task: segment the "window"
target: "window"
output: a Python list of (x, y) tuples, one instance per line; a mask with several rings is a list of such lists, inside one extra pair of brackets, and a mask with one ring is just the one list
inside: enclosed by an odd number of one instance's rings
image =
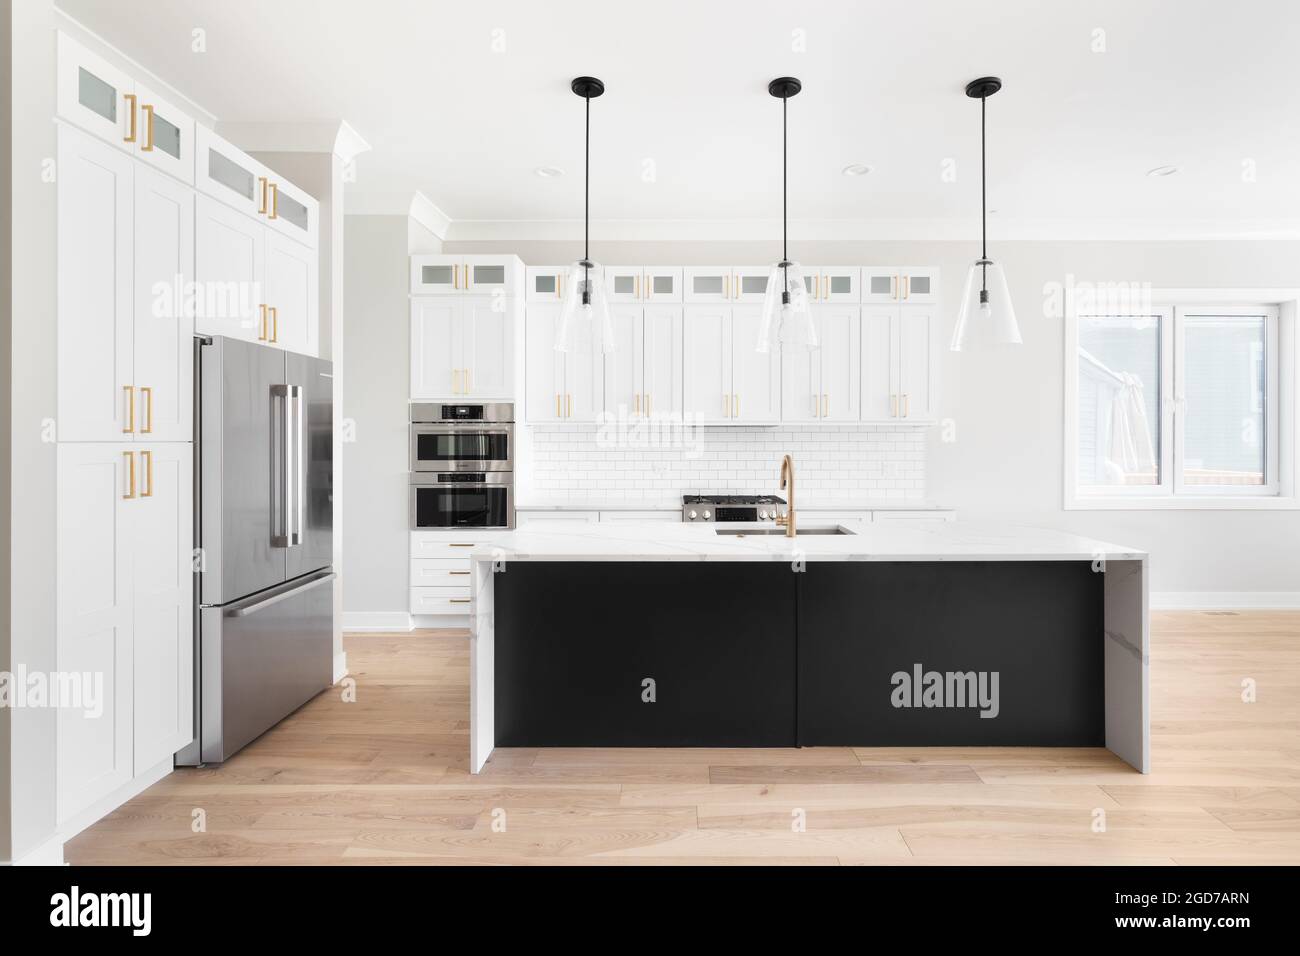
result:
[(1231, 507), (1248, 499), (1247, 507), (1263, 504), (1262, 499), (1279, 498), (1281, 491), (1279, 308), (1272, 305), (1166, 305), (1122, 314), (1073, 315), (1072, 348), (1067, 349), (1066, 506), (1105, 507)]

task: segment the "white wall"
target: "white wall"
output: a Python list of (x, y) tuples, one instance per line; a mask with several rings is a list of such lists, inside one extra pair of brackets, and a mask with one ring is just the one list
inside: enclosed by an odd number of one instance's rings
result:
[(344, 394), (343, 415), (355, 439), (341, 444), (347, 497), (342, 529), (343, 546), (350, 558), (347, 584), (343, 596), (343, 623), (374, 622), (376, 613), (405, 617), (409, 604), (408, 432), (409, 416), (409, 254), (437, 252), (437, 238), (405, 215), (345, 216), (346, 255), (344, 289), (344, 351), (348, 359), (349, 387)]
[[(2, 179), (11, 196), (11, 218), (5, 217), (4, 228), (12, 231), (9, 263), (12, 270), (0, 350), (11, 365), (3, 402), (12, 467), (7, 468), (8, 494), (0, 496), (10, 527), (2, 545), (6, 552), (8, 599), (0, 601), (7, 638), (0, 633), (0, 670), (54, 671), (56, 661), (55, 614), (55, 445), (42, 439), (44, 422), (54, 422), (56, 407), (56, 184), (42, 180), (42, 162), (55, 156), (55, 10), (49, 0), (25, 0), (0, 7), (0, 17), (9, 21), (11, 32), (4, 44), (9, 63), (4, 73), (4, 97), (12, 97), (9, 130), (20, 131), (5, 147), (9, 171)], [(55, 835), (55, 710), (24, 708), (0, 713), (0, 767), (6, 771), (0, 790), (0, 857), (23, 858)]]
[[(1062, 469), (1064, 337), (1062, 321), (1044, 316), (1044, 286), (1068, 281), (1148, 283), (1155, 287), (1300, 287), (1300, 242), (997, 242), (995, 237), (989, 251), (1004, 263), (1018, 311), (1025, 346), (1001, 357), (942, 352), (937, 414), (954, 422), (956, 440), (946, 444), (934, 428), (928, 438), (928, 499), (958, 509), (961, 520), (989, 520), (1058, 528), (1150, 551), (1153, 590), (1161, 592), (1300, 592), (1300, 511), (1065, 512), (1062, 506)], [(863, 263), (937, 265), (941, 268), (946, 342), (965, 271), (979, 250), (974, 242), (834, 242), (796, 242), (791, 251), (802, 263), (831, 265)], [(594, 242), (592, 255), (605, 264), (744, 264), (769, 262), (779, 249), (771, 242)], [(446, 242), (448, 253), (514, 252), (530, 265), (570, 262), (582, 251), (579, 242)]]

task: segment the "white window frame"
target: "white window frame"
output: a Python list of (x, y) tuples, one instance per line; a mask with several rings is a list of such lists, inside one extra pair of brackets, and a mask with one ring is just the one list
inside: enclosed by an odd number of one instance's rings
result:
[[(1063, 506), (1065, 510), (1296, 510), (1300, 505), (1295, 495), (1296, 427), (1300, 411), (1296, 398), (1297, 340), (1296, 327), (1300, 306), (1300, 289), (1218, 290), (1170, 289), (1151, 292), (1152, 309), (1117, 310), (1106, 314), (1160, 316), (1161, 324), (1160, 484), (1151, 486), (1081, 487), (1077, 483), (1079, 374), (1078, 369), (1078, 317), (1092, 313), (1069, 310), (1065, 318), (1065, 380), (1063, 444)], [(1270, 367), (1266, 379), (1265, 485), (1259, 486), (1185, 486), (1181, 476), (1184, 415), (1180, 414), (1184, 316), (1202, 315), (1266, 315), (1266, 356)]]

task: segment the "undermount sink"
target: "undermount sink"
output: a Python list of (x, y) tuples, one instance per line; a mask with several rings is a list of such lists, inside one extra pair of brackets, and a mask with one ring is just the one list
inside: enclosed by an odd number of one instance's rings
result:
[[(714, 532), (719, 535), (735, 536), (739, 537), (748, 536), (785, 536), (786, 530), (779, 528), (764, 528), (747, 530), (739, 529), (717, 528)], [(802, 529), (797, 529), (796, 537), (812, 535), (852, 535), (856, 533), (837, 526), (838, 527), (818, 527)]]

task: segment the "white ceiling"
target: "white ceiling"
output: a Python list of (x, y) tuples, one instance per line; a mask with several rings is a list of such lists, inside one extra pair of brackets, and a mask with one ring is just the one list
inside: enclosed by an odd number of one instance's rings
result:
[[(439, 206), (461, 236), (571, 233), (582, 209), (582, 102), (567, 89), (573, 75), (596, 74), (609, 90), (592, 104), (592, 218), (633, 233), (669, 222), (685, 236), (721, 222), (767, 234), (780, 213), (780, 104), (765, 93), (768, 79), (788, 73), (804, 80), (804, 92), (790, 102), (790, 217), (830, 237), (888, 228), (937, 238), (976, 229), (979, 206), (979, 107), (962, 93), (966, 81), (986, 73), (1002, 76), (1006, 88), (988, 103), (991, 230), (1045, 235), (1144, 231), (1288, 234), (1300, 225), (1300, 87), (1293, 62), (1300, 45), (1300, 3), (1288, 0), (1096, 0), (1078, 4), (1037, 0), (797, 0), (658, 0), (654, 3), (547, 0), (449, 3), (414, 0), (58, 0), (61, 9), (224, 121), (271, 122), (345, 118), (374, 148), (359, 158), (348, 208), (370, 209), (419, 190)], [(872, 174), (850, 179), (839, 172), (847, 163), (869, 163)], [(194, 27), (207, 31), (207, 53), (190, 52)], [(1156, 180), (1146, 170), (1177, 163), (1180, 174)], [(558, 165), (567, 175), (543, 180), (533, 170)], [(795, 30), (806, 31), (806, 53), (791, 49)], [(956, 160), (957, 182), (940, 177), (948, 158)], [(643, 179), (646, 161), (654, 161), (656, 181)], [(1106, 52), (1092, 52), (1100, 28)], [(1258, 181), (1242, 181), (1249, 160)]]

